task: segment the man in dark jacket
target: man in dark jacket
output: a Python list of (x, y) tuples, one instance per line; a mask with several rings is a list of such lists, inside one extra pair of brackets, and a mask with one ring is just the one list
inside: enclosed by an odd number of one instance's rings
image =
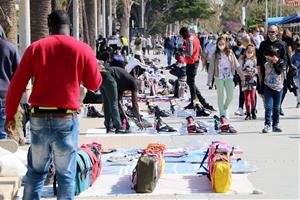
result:
[[(267, 49), (274, 48), (277, 52), (277, 57), (283, 60), (284, 64), (284, 66), (288, 66), (287, 65), (287, 58), (286, 43), (281, 40), (278, 37), (279, 32), (278, 31), (278, 27), (274, 25), (273, 25), (268, 28), (267, 38), (265, 41), (261, 42), (258, 52), (257, 57), (258, 64), (258, 68), (261, 73), (261, 77), (259, 77), (260, 80), (264, 80), (264, 75), (265, 77), (264, 70), (265, 72), (264, 66), (266, 62), (266, 57), (265, 59), (264, 53)], [(287, 91), (286, 76), (286, 67), (283, 69), (284, 83), (282, 98), (283, 99)], [(262, 95), (264, 94), (264, 85), (263, 81), (259, 81), (261, 82), (261, 84), (258, 88), (258, 93)], [(280, 114), (283, 115), (282, 109), (280, 107)]]
[(0, 24), (0, 139), (5, 139), (7, 138), (7, 134), (4, 130), (4, 126), (6, 117), (5, 112), (5, 101), (7, 90), (13, 75), (15, 72), (20, 61), (20, 57), (16, 46), (6, 40), (5, 32)]
[(175, 39), (170, 33), (167, 38), (166, 36), (166, 38), (164, 42), (164, 47), (166, 51), (167, 57), (167, 62), (168, 66), (171, 65), (172, 61), (173, 53), (174, 55), (175, 43)]

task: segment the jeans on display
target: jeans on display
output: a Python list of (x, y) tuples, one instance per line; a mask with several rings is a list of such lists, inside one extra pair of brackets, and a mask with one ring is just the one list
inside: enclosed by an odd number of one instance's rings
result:
[(265, 115), (265, 125), (267, 125), (271, 126), (271, 122), (272, 122), (272, 126), (275, 127), (279, 125), (279, 121), (280, 109), (281, 99), (283, 91), (283, 89), (279, 90), (281, 91), (274, 90), (265, 85), (264, 89), (264, 93)]
[(44, 181), (48, 173), (52, 154), (55, 166), (55, 173), (57, 177), (58, 186), (57, 191), (57, 199), (64, 200), (68, 199), (69, 200), (74, 199), (76, 166), (76, 155), (78, 143), (78, 120), (76, 115), (74, 114), (72, 118), (68, 119), (54, 117), (49, 113), (42, 117), (31, 117), (30, 121), (31, 131), (31, 146), (28, 151), (27, 164), (27, 172), (23, 180), (24, 182), (24, 189), (23, 200), (39, 200)]

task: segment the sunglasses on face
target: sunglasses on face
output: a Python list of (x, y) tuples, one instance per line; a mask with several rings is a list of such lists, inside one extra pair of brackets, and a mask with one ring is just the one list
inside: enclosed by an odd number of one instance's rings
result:
[(277, 32), (275, 31), (268, 31), (268, 33), (276, 34), (275, 33)]

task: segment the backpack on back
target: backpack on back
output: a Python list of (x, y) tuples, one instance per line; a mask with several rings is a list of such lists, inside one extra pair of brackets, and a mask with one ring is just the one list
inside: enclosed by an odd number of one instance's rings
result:
[[(201, 174), (207, 175), (211, 182), (212, 187), (215, 192), (220, 193), (224, 193), (229, 191), (230, 189), (232, 176), (231, 178), (231, 169), (230, 158), (232, 154), (233, 150), (233, 148), (227, 144), (222, 142), (212, 142), (212, 143), (206, 153), (200, 165), (200, 169), (202, 166), (207, 172)], [(208, 159), (208, 165), (207, 169), (203, 164), (207, 157)]]

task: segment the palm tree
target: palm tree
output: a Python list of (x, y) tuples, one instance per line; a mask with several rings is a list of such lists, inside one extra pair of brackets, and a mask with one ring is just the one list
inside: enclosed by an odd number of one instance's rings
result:
[(124, 35), (123, 36), (128, 38), (129, 36), (129, 22), (131, 10), (132, 2), (132, 0), (122, 0), (123, 8), (123, 14), (120, 21), (121, 26), (120, 27), (120, 35)]
[(31, 29), (31, 42), (33, 42), (45, 37), (49, 35), (48, 25), (47, 20), (47, 18), (51, 11), (51, 0), (30, 0), (30, 9)]
[(0, 23), (5, 31), (7, 38), (11, 42), (16, 44), (17, 42), (17, 35), (16, 8), (16, 0), (0, 0)]
[(62, 9), (62, 2), (59, 0), (51, 0), (51, 7), (52, 11)]
[(96, 30), (95, 11), (95, 4), (98, 3), (94, 0), (85, 0), (85, 6), (86, 14), (88, 29), (89, 45), (93, 48), (94, 48), (96, 44), (95, 45), (96, 37)]

